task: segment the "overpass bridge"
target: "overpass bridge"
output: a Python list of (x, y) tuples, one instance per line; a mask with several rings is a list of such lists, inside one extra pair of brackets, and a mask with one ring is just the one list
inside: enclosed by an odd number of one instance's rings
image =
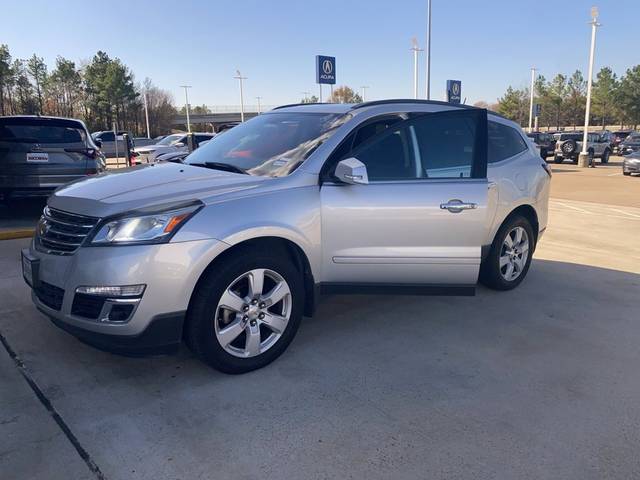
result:
[[(240, 105), (219, 106), (206, 106), (206, 113), (202, 113), (190, 112), (189, 118), (192, 125), (209, 125), (215, 128), (223, 124), (241, 121)], [(275, 105), (261, 106), (259, 110), (257, 105), (245, 105), (244, 110), (245, 121), (258, 115), (258, 111), (263, 112), (275, 108)], [(171, 124), (176, 127), (183, 126), (186, 128), (186, 114), (180, 114), (172, 117)]]

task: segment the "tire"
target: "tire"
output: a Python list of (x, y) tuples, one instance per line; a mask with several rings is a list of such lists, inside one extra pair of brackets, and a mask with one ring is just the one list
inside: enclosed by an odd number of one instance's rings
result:
[[(303, 316), (304, 296), (303, 278), (284, 250), (268, 251), (248, 248), (236, 251), (233, 255), (223, 259), (207, 271), (196, 287), (187, 315), (185, 338), (187, 344), (197, 357), (219, 371), (230, 374), (240, 374), (261, 368), (272, 362), (284, 352), (296, 334)], [(245, 301), (251, 297), (249, 277), (253, 278), (251, 273), (264, 270), (264, 289), (268, 293), (278, 282), (283, 281), (289, 291), (289, 295), (270, 307), (262, 308), (262, 301), (253, 303)], [(284, 319), (288, 311), (288, 321), (279, 333), (268, 327), (268, 320), (260, 320), (259, 314), (271, 318)], [(234, 302), (239, 301), (238, 310), (233, 312), (221, 306), (223, 294)], [(257, 335), (257, 346), (250, 347), (249, 334)], [(225, 332), (233, 340), (224, 346), (221, 342)], [(238, 289), (236, 297), (226, 296), (231, 287)], [(263, 296), (253, 295), (255, 299), (267, 297), (263, 290)], [(251, 310), (241, 314), (243, 308)]]
[[(489, 254), (484, 260), (481, 265), (480, 274), (480, 282), (491, 289), (498, 290), (510, 290), (518, 286), (526, 276), (530, 265), (533, 252), (535, 248), (535, 236), (530, 223), (524, 216), (516, 215), (506, 220), (498, 231), (491, 246)], [(513, 256), (508, 253), (508, 248), (505, 243), (508, 235), (512, 239), (517, 238), (514, 234), (515, 229), (520, 229), (520, 231), (526, 233), (527, 246), (526, 251), (526, 259), (524, 259), (524, 251), (520, 255), (514, 254), (516, 258), (520, 258), (519, 262), (514, 259), (514, 262), (509, 261), (515, 271), (520, 272), (513, 278), (509, 278), (509, 264), (504, 264), (501, 268), (501, 258), (510, 258)], [(515, 250), (524, 250), (523, 245)], [(517, 266), (513, 264), (516, 262)]]
[(623, 175), (626, 176), (630, 176), (631, 174), (631, 172), (627, 172), (623, 171)]
[(559, 164), (563, 163), (564, 159), (563, 157), (559, 156), (555, 156), (554, 159), (554, 163)]
[(608, 150), (605, 150), (601, 158), (601, 164), (607, 164), (609, 161), (610, 154), (610, 150), (606, 149)]

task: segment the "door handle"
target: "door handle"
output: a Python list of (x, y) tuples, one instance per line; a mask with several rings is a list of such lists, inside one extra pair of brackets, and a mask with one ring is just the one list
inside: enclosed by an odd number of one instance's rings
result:
[(447, 210), (452, 213), (459, 213), (465, 210), (469, 210), (476, 209), (478, 205), (475, 203), (468, 202), (464, 202), (458, 199), (453, 199), (445, 203), (440, 204), (440, 209)]

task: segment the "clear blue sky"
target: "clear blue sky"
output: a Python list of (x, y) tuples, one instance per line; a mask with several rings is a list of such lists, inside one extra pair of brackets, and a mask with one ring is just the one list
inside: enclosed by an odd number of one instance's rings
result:
[[(415, 36), (424, 48), (426, 0), (209, 0), (155, 1), (23, 0), (0, 0), (2, 23), (0, 42), (8, 44), (14, 57), (25, 58), (37, 52), (51, 66), (58, 54), (79, 62), (89, 60), (99, 48), (128, 64), (140, 81), (149, 76), (158, 86), (172, 92), (178, 105), (184, 101), (179, 85), (191, 84), (190, 104), (226, 105), (239, 103), (237, 82), (232, 78), (237, 67), (248, 79), (245, 85), (246, 103), (255, 103), (254, 96), (261, 95), (263, 105), (297, 102), (305, 91), (316, 93), (314, 55), (321, 54), (337, 56), (337, 83), (357, 87), (368, 84), (367, 99), (412, 97), (412, 69), (411, 38)], [(590, 30), (587, 24), (591, 5), (598, 4), (602, 26), (597, 33), (596, 68), (608, 65), (620, 75), (629, 67), (640, 62), (638, 31), (640, 0), (433, 0), (432, 67), (432, 99), (443, 98), (446, 78), (463, 80), (462, 96), (469, 104), (479, 100), (495, 101), (509, 85), (527, 87), (532, 64), (548, 78), (559, 72), (587, 71)], [(424, 53), (420, 60), (420, 95), (424, 94)]]

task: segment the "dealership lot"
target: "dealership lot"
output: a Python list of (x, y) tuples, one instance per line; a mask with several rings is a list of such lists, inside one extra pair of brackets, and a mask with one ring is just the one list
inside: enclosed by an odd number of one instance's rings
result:
[[(538, 248), (528, 277), (516, 291), (495, 292), (480, 287), (475, 297), (333, 296), (323, 301), (315, 318), (305, 320), (289, 351), (267, 368), (240, 376), (225, 376), (195, 361), (185, 347), (175, 356), (144, 358), (118, 357), (86, 346), (52, 326), (32, 305), (19, 269), (18, 253), (28, 240), (8, 240), (0, 243), (0, 329), (5, 347), (0, 350), (0, 470), (1, 478), (265, 478), (634, 478), (640, 476), (640, 395), (638, 299), (640, 278), (640, 178), (623, 177), (614, 158), (610, 165), (587, 171), (574, 165), (554, 165), (549, 227)], [(38, 399), (23, 374), (43, 393)], [(46, 402), (60, 417), (53, 417), (41, 402)]]

